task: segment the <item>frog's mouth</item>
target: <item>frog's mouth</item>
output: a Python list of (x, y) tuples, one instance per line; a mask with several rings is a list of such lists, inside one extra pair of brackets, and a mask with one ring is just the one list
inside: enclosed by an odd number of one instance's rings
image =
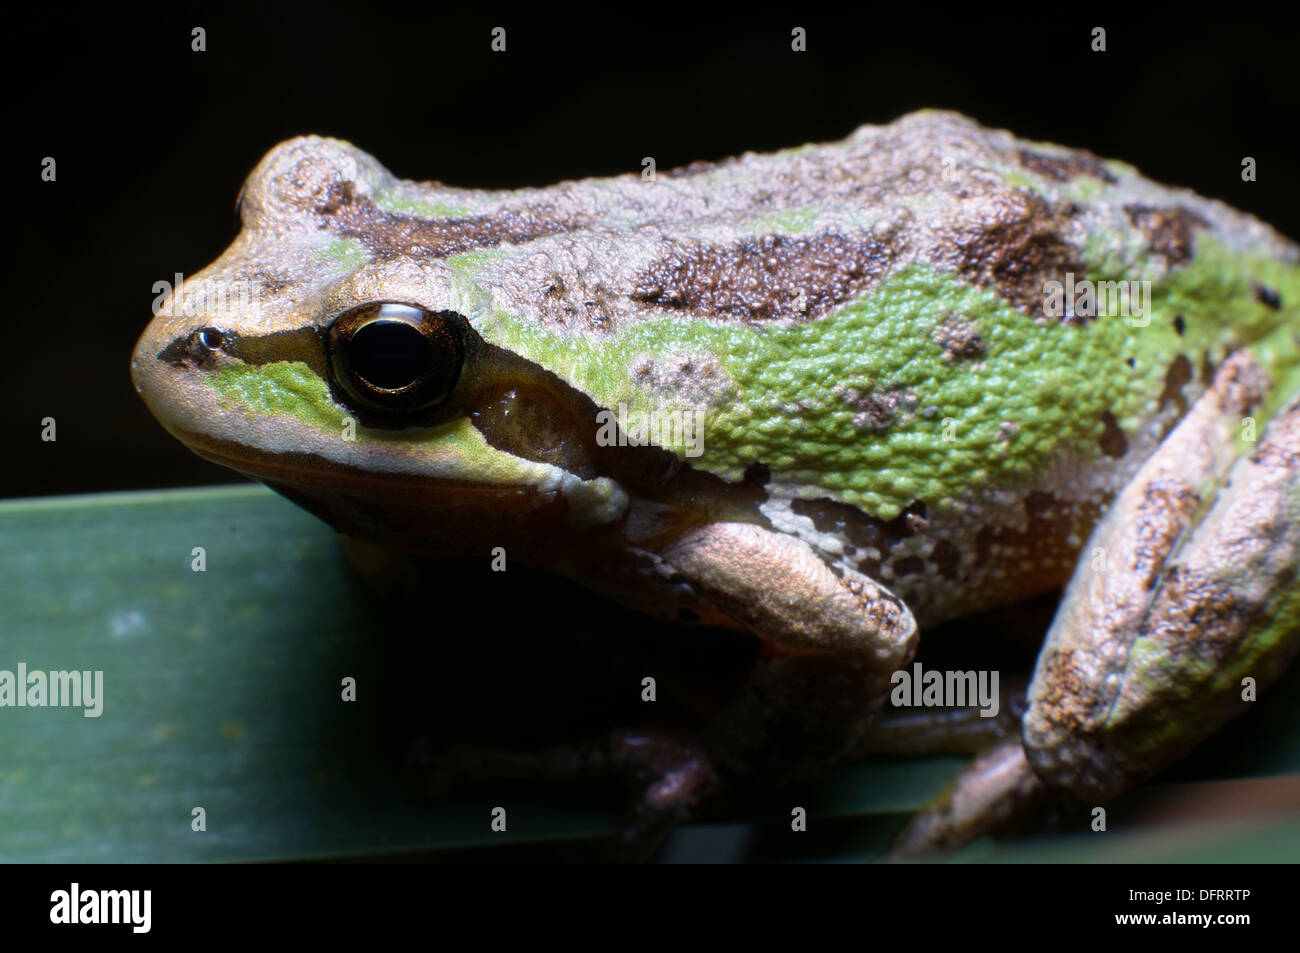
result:
[(488, 485), (399, 472), (370, 472), (307, 452), (271, 453), (197, 432), (168, 429), (198, 456), (260, 481), (344, 534), (398, 549), (448, 555), (479, 555), (500, 544), (546, 548), (571, 535), (570, 508), (563, 495), (528, 485)]

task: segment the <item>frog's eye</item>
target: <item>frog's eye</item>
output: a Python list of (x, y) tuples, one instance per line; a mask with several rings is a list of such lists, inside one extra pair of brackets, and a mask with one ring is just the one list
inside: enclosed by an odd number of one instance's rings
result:
[(327, 346), (330, 368), (336, 384), (363, 407), (380, 413), (406, 415), (427, 409), (448, 397), (459, 377), (464, 359), (464, 318), (454, 312), (434, 312), (415, 306), (397, 303), (369, 303), (339, 314), (328, 327)]

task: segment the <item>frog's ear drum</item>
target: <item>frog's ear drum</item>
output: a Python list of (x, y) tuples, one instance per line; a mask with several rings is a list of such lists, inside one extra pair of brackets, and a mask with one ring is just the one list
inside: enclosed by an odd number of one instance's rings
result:
[(468, 324), (463, 315), (448, 311), (432, 311), (404, 303), (378, 302), (355, 307), (335, 317), (328, 326), (326, 336), (327, 359), (334, 385), (362, 410), (394, 419), (394, 423), (406, 422), (448, 399), (459, 379), (465, 359), (465, 347)]

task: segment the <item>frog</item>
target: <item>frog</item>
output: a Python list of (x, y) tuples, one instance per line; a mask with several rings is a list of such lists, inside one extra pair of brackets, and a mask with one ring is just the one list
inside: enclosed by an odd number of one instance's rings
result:
[[(922, 110), (833, 142), (538, 187), (492, 191), (401, 179), (346, 140), (304, 135), (273, 147), (246, 180), (237, 203), (243, 230), (218, 260), (161, 299), (130, 360), (134, 386), (161, 425), (197, 454), (253, 477), (322, 518), (364, 551), (484, 560), (501, 553), (676, 626), (725, 627), (758, 642), (745, 682), (693, 736), (630, 727), (537, 754), (440, 747), (416, 759), (429, 776), (620, 775), (633, 791), (618, 842), (645, 855), (679, 822), (708, 814), (727, 790), (751, 777), (807, 778), (869, 751), (958, 752), (972, 757), (944, 794), (913, 816), (894, 841), (895, 857), (955, 849), (1059, 801), (1100, 806), (1185, 756), (1280, 678), (1300, 646), (1300, 247), (1256, 218), (1082, 149), (1023, 139), (947, 110)], [(990, 719), (953, 703), (918, 712), (900, 704), (895, 690), (925, 631), (1060, 591), (1029, 685)]]

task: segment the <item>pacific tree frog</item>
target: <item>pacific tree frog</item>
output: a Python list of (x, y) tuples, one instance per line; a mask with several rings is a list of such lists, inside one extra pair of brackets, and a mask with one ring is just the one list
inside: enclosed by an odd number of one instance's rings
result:
[(704, 808), (726, 779), (749, 773), (795, 777), (900, 736), (889, 703), (893, 674), (910, 664), (920, 630), (1066, 586), (1018, 724), (974, 736), (938, 721), (901, 732), (914, 749), (985, 747), (944, 802), (917, 816), (898, 842), (904, 852), (961, 843), (1061, 793), (1096, 804), (1170, 763), (1247, 707), (1242, 682), (1273, 683), (1300, 647), (1300, 250), (1258, 220), (1085, 152), (1020, 140), (952, 113), (928, 111), (857, 131), (842, 142), (687, 166), (646, 181), (636, 174), (513, 191), (470, 190), (394, 179), (374, 158), (345, 142), (306, 136), (276, 146), (249, 176), (241, 198), (243, 230), (226, 253), (167, 300), (138, 342), (131, 367), (137, 390), (167, 429), (199, 454), (259, 478), (354, 538), (400, 549), (485, 557), (495, 547), (673, 621), (744, 628), (763, 644), (746, 689), (694, 740), (614, 734), (581, 762), (636, 778), (641, 790), (624, 842), (651, 845), (669, 824)]

